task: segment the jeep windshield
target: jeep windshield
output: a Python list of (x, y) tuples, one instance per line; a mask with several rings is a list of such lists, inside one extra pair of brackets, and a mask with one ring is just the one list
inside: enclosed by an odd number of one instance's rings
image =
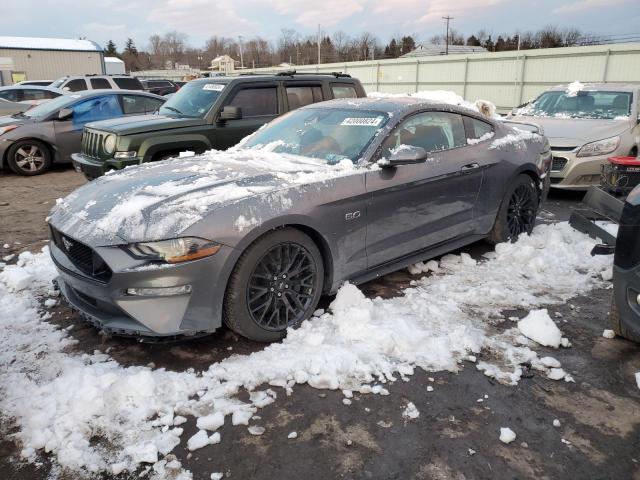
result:
[(225, 84), (216, 83), (189, 82), (174, 94), (159, 108), (159, 114), (172, 117), (202, 118), (207, 114), (225, 86)]
[(596, 91), (582, 90), (573, 95), (562, 91), (549, 91), (542, 94), (529, 105), (519, 110), (518, 114), (527, 116), (542, 117), (571, 118), (598, 119), (628, 119), (631, 108), (632, 92)]
[(272, 122), (242, 142), (239, 148), (246, 149), (265, 150), (322, 159), (331, 164), (347, 159), (356, 162), (378, 132), (388, 121), (387, 113), (379, 111), (368, 111), (356, 109), (314, 108), (306, 108), (294, 111)]

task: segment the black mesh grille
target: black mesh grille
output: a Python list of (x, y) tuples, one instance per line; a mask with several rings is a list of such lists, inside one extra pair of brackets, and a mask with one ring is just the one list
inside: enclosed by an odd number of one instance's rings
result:
[(55, 244), (80, 271), (89, 276), (103, 282), (108, 281), (111, 277), (112, 271), (98, 254), (94, 250), (80, 242), (67, 236), (51, 227), (51, 232), (52, 238)]
[(568, 159), (567, 159), (563, 157), (555, 157), (554, 155), (551, 170), (554, 171), (559, 171), (563, 170), (568, 162)]

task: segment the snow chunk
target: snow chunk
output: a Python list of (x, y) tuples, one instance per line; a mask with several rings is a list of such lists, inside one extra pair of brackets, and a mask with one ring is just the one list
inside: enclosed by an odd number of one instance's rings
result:
[(252, 435), (257, 436), (259, 436), (265, 433), (265, 428), (260, 426), (251, 426), (248, 428), (248, 432)]
[(210, 478), (212, 480), (221, 480), (224, 476), (224, 474), (219, 472), (214, 472), (216, 473), (211, 473)]
[(559, 428), (561, 425), (561, 421), (560, 423), (559, 419), (554, 419), (553, 422), (553, 426), (557, 428)]
[(196, 434), (191, 437), (187, 442), (187, 446), (188, 450), (193, 451), (197, 450), (206, 446), (219, 443), (221, 439), (219, 432), (214, 433), (210, 438), (205, 430), (199, 430)]
[(419, 417), (420, 416), (420, 412), (412, 402), (409, 402), (406, 406), (402, 414), (403, 418), (408, 419), (415, 419)]
[(640, 372), (636, 372), (635, 375), (636, 383), (639, 389), (640, 389)]
[(198, 418), (196, 424), (199, 429), (204, 430), (214, 431), (221, 427), (224, 423), (224, 416), (222, 412), (215, 412), (215, 413), (202, 417)]
[(504, 443), (508, 444), (512, 442), (516, 439), (516, 435), (514, 431), (507, 427), (502, 427), (504, 428), (500, 428), (500, 435), (499, 439)]
[(287, 437), (289, 439), (296, 439), (298, 435), (296, 431), (293, 431), (289, 433)]
[(612, 339), (615, 338), (615, 333), (614, 331), (609, 329), (605, 329), (602, 334), (603, 337), (608, 339)]
[(549, 356), (545, 356), (540, 359), (540, 361), (545, 367), (550, 368), (560, 368), (561, 364), (558, 360), (554, 358)]
[(518, 322), (518, 329), (525, 336), (541, 345), (556, 348), (560, 346), (562, 335), (560, 331), (549, 315), (547, 309), (533, 310), (524, 318)]
[(580, 82), (576, 80), (568, 85), (566, 91), (567, 96), (572, 97), (573, 97), (577, 96), (579, 92), (583, 90), (586, 86)]

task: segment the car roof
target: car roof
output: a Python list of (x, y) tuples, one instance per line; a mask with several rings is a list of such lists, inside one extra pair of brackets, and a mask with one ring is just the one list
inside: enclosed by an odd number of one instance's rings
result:
[(49, 91), (62, 94), (67, 93), (67, 92), (61, 89), (47, 86), (35, 85), (14, 85), (12, 86), (8, 86), (0, 87), (0, 91), (13, 90), (38, 90)]
[[(640, 85), (635, 84), (621, 83), (585, 83), (581, 90), (592, 91), (596, 90), (599, 91), (624, 92), (630, 92), (637, 91), (640, 87)], [(561, 85), (556, 85), (548, 90), (555, 91), (566, 91), (568, 86), (566, 83)]]
[(165, 97), (154, 94), (140, 90), (114, 89), (94, 89), (90, 90), (85, 90), (74, 92), (65, 92), (68, 97), (72, 98), (89, 97), (102, 95), (106, 93), (119, 94), (133, 94), (146, 96), (159, 99), (166, 100)]
[(448, 110), (454, 110), (463, 113), (479, 113), (465, 107), (443, 102), (436, 101), (418, 97), (404, 96), (396, 97), (373, 97), (336, 99), (312, 104), (302, 107), (303, 109), (322, 108), (331, 108), (358, 109), (385, 112), (391, 114), (399, 114), (412, 111), (422, 107), (429, 107)]
[(241, 74), (239, 75), (222, 75), (191, 80), (189, 83), (219, 83), (242, 82), (269, 81), (280, 80), (289, 81), (297, 81), (301, 82), (329, 80), (334, 82), (349, 83), (355, 83), (355, 79), (349, 76), (338, 76), (331, 74), (317, 75), (313, 74), (305, 75), (296, 74), (291, 75), (279, 74)]

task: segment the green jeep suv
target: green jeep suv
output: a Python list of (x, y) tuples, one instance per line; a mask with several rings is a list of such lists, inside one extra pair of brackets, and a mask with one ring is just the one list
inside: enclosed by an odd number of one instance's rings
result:
[(234, 145), (266, 123), (289, 111), (308, 104), (336, 98), (353, 98), (367, 96), (359, 80), (342, 73), (322, 74), (297, 74), (293, 72), (282, 72), (277, 74), (224, 76), (194, 80), (186, 84), (152, 115), (142, 115), (87, 124), (83, 133), (80, 153), (72, 154), (72, 160), (75, 168), (89, 179), (98, 177), (110, 170), (121, 169), (127, 166), (178, 156), (179, 152), (190, 151), (201, 153), (210, 149), (224, 150)]

